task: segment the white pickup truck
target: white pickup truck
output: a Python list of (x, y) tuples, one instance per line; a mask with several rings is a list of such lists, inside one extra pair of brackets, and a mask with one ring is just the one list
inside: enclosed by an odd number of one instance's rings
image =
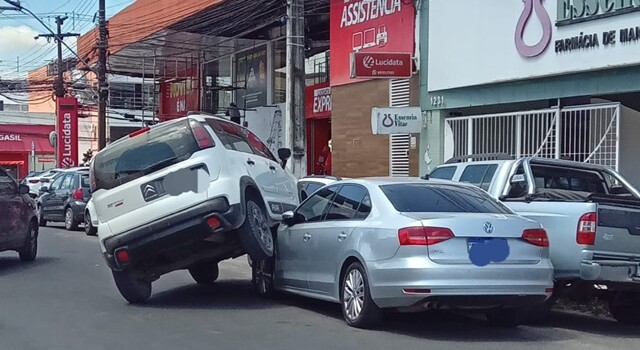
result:
[(535, 313), (534, 319), (542, 321), (559, 295), (602, 296), (607, 297), (612, 315), (621, 323), (640, 324), (640, 193), (620, 175), (608, 167), (576, 162), (543, 158), (530, 158), (512, 159), (492, 157), (498, 160), (472, 161), (483, 157), (479, 155), (454, 158), (433, 170), (426, 178), (445, 179), (475, 184), (485, 190), (520, 215), (540, 222), (549, 234), (551, 259), (555, 269), (555, 291), (546, 308)]

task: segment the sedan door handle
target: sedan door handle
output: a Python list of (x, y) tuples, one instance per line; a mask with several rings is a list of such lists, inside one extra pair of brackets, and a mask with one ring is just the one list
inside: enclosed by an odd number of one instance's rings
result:
[(305, 241), (305, 242), (310, 240), (311, 239), (311, 235), (309, 233), (305, 233), (303, 236), (303, 241)]
[(255, 165), (255, 162), (253, 160), (249, 159), (247, 161), (248, 166), (249, 165)]
[(347, 233), (343, 232), (341, 232), (338, 236), (338, 240), (341, 241), (347, 238), (348, 237)]

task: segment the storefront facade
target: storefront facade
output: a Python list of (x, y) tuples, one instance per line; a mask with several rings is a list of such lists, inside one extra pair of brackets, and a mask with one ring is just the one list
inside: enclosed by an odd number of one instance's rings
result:
[[(470, 0), (455, 2), (429, 1), (428, 11), (421, 12), (421, 105), (426, 117), (426, 127), (421, 136), (423, 153), (428, 151), (432, 160), (430, 168), (454, 156), (485, 153), (506, 153), (515, 156), (537, 156), (566, 159), (601, 164), (617, 169), (634, 183), (640, 186), (640, 169), (633, 160), (635, 150), (639, 145), (634, 133), (640, 125), (640, 54), (639, 2), (631, 0), (607, 1), (538, 0), (477, 2)], [(421, 172), (427, 172), (429, 168), (426, 163), (421, 166)]]
[(44, 125), (36, 125), (0, 124), (0, 166), (12, 176), (19, 179), (23, 178), (31, 171), (41, 171), (47, 169), (52, 168), (54, 164), (54, 150), (49, 141), (49, 134), (54, 130), (54, 126)]
[(332, 174), (344, 177), (379, 176), (418, 176), (418, 135), (405, 134), (385, 135), (373, 135), (372, 130), (372, 107), (400, 107), (419, 106), (420, 88), (417, 74), (395, 80), (391, 77), (353, 78), (355, 64), (354, 53), (375, 54), (392, 54), (397, 53), (415, 56), (416, 9), (413, 1), (390, 0), (385, 2), (331, 0), (330, 11), (330, 29), (331, 33), (330, 46), (330, 77), (332, 108), (331, 127), (332, 153)]

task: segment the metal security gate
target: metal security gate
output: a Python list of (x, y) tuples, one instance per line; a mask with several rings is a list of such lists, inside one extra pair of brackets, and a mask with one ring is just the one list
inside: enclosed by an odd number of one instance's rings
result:
[[(393, 177), (408, 177), (410, 174), (410, 162), (409, 158), (410, 138), (410, 134), (391, 134), (389, 137), (389, 175)], [(389, 107), (408, 107), (410, 104), (410, 83), (409, 79), (395, 79), (389, 81)]]
[(619, 165), (619, 147), (620, 103), (608, 103), (531, 111), (450, 118), (446, 119), (445, 142), (445, 156), (451, 157), (490, 153), (505, 153), (516, 157), (531, 156), (571, 160), (608, 166), (617, 170)]

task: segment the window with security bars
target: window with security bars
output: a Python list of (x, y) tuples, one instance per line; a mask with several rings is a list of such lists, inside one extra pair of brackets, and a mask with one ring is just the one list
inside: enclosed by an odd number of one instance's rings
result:
[[(410, 148), (410, 134), (393, 134), (389, 136), (389, 158), (390, 162), (389, 171), (389, 175), (393, 177), (408, 177), (410, 172), (409, 150)], [(389, 81), (389, 107), (408, 107), (410, 104), (410, 79), (393, 79)]]

